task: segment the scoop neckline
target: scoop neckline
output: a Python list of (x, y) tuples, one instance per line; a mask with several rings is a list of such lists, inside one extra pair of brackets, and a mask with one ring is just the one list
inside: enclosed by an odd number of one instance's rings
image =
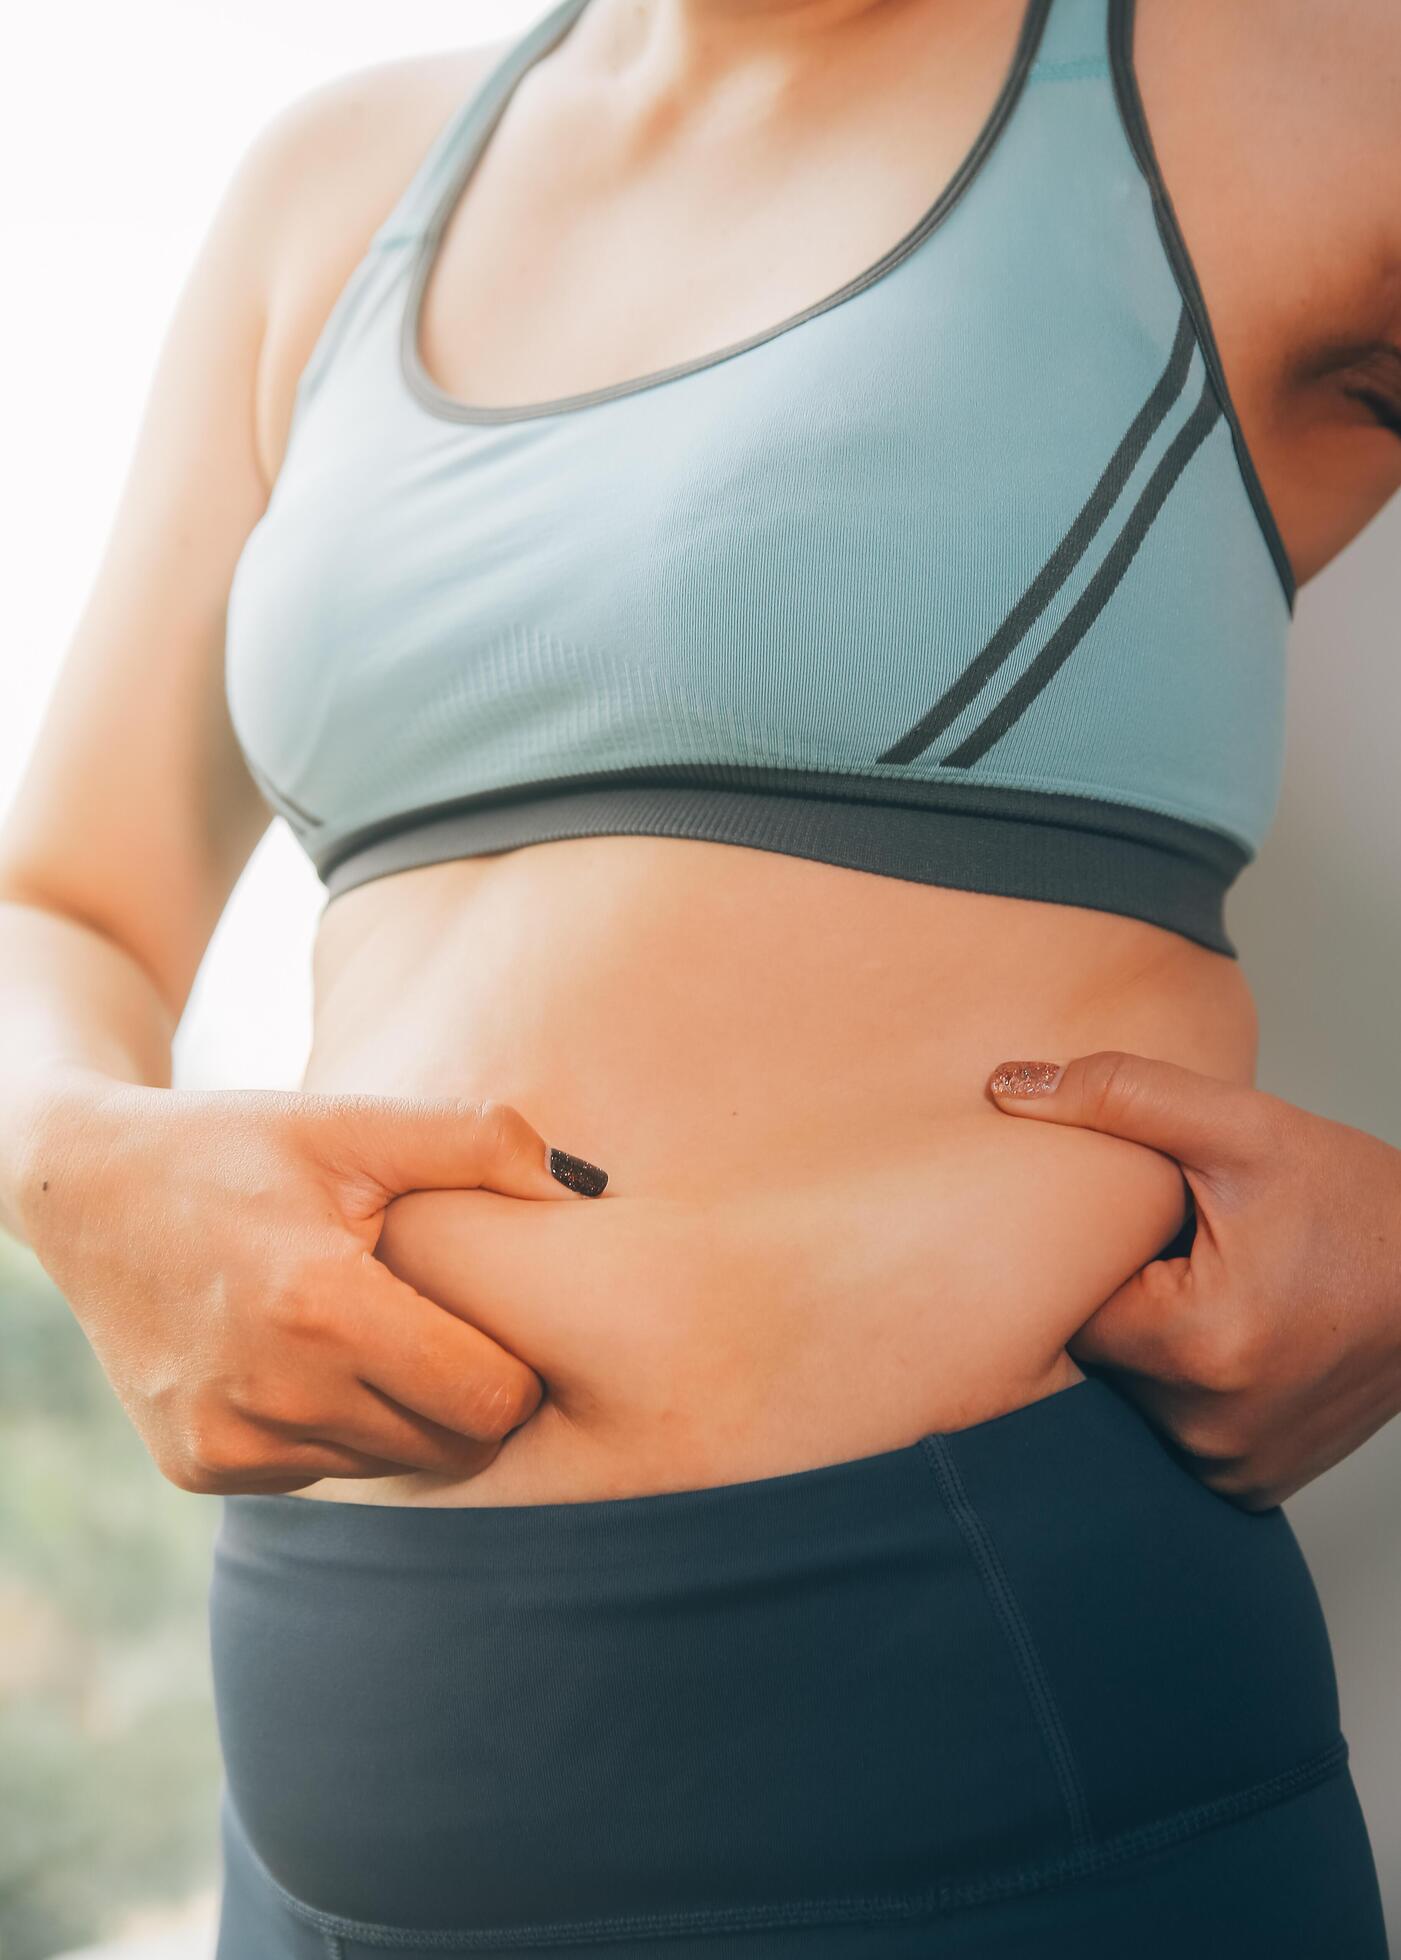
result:
[(523, 76), (567, 35), (589, 0), (564, 0), (564, 5), (537, 22), (468, 105), (483, 109), (474, 135), (454, 165), (414, 254), (400, 318), (399, 361), (402, 379), (421, 407), (442, 420), (478, 425), (501, 425), (566, 414), (643, 392), (711, 368), (758, 347), (846, 302), (885, 276), (929, 237), (973, 180), (991, 152), (1019, 99), (1053, 0), (1023, 0), (1018, 30), (1004, 75), (987, 114), (955, 170), (912, 226), (872, 263), (831, 292), (772, 325), (703, 355), (596, 388), (527, 403), (481, 405), (460, 401), (438, 385), (423, 364), (419, 343), (422, 304), (446, 224), (460, 201), (498, 123)]

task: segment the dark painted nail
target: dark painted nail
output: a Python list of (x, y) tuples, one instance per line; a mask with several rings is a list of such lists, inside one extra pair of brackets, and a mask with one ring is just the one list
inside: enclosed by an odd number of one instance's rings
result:
[(583, 1159), (552, 1146), (549, 1151), (548, 1166), (551, 1175), (570, 1189), (587, 1197), (596, 1197), (602, 1194), (608, 1182), (608, 1173)]

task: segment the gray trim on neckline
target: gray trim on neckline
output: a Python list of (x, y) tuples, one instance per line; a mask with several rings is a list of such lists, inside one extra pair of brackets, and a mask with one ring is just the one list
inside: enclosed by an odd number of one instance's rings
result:
[(517, 43), (482, 85), (466, 126), (471, 132), (417, 246), (400, 315), (399, 364), (402, 379), (419, 404), (440, 419), (471, 424), (507, 424), (569, 412), (650, 389), (713, 366), (756, 347), (837, 306), (878, 281), (925, 241), (956, 203), (988, 157), (1019, 98), (1050, 11), (1051, 0), (1024, 0), (1019, 30), (1011, 59), (991, 108), (969, 149), (934, 201), (909, 230), (877, 260), (834, 291), (776, 323), (713, 352), (610, 385), (532, 403), (482, 407), (459, 401), (438, 386), (423, 366), (418, 344), (421, 305), (443, 232), (494, 129), (525, 72), (562, 40), (589, 0), (563, 0)]

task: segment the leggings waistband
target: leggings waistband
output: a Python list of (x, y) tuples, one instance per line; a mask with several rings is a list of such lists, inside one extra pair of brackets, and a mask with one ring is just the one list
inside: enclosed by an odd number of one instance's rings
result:
[(1283, 1512), (1245, 1513), (1192, 1479), (1134, 1408), (1104, 1381), (1092, 1376), (1009, 1415), (870, 1456), (735, 1484), (574, 1504), (412, 1509), (245, 1494), (224, 1499), (209, 1600), (212, 1653), (230, 1822), (269, 1881), (320, 1927), (415, 1929), (462, 1944), (570, 1943), (624, 1926), (660, 1934), (932, 1911), (1066, 1879), (1284, 1798), (1339, 1770), (1345, 1759), (1329, 1640), (1311, 1577)]

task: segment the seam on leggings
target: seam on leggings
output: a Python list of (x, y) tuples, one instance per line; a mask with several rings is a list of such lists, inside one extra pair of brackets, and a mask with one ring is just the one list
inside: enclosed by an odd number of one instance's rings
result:
[(310, 1925), (359, 1944), (388, 1949), (460, 1948), (466, 1951), (585, 1945), (605, 1940), (677, 1937), (703, 1932), (736, 1932), (843, 1923), (879, 1923), (930, 1917), (1040, 1891), (1098, 1873), (1171, 1846), (1299, 1794), (1345, 1770), (1349, 1747), (1343, 1735), (1318, 1755), (1251, 1786), (1045, 1860), (965, 1880), (950, 1880), (913, 1893), (839, 1896), (741, 1907), (704, 1907), (671, 1912), (625, 1914), (587, 1920), (459, 1930), (399, 1927), (355, 1920), (315, 1908), (280, 1885), (249, 1844), (247, 1851), (263, 1882), (288, 1911)]
[(992, 1537), (962, 1482), (948, 1437), (935, 1434), (919, 1438), (945, 1504), (967, 1546), (1011, 1648), (1066, 1808), (1075, 1849), (1084, 1850), (1094, 1842), (1094, 1831), (1088, 1803), (1065, 1727), (1025, 1614), (1016, 1595)]

